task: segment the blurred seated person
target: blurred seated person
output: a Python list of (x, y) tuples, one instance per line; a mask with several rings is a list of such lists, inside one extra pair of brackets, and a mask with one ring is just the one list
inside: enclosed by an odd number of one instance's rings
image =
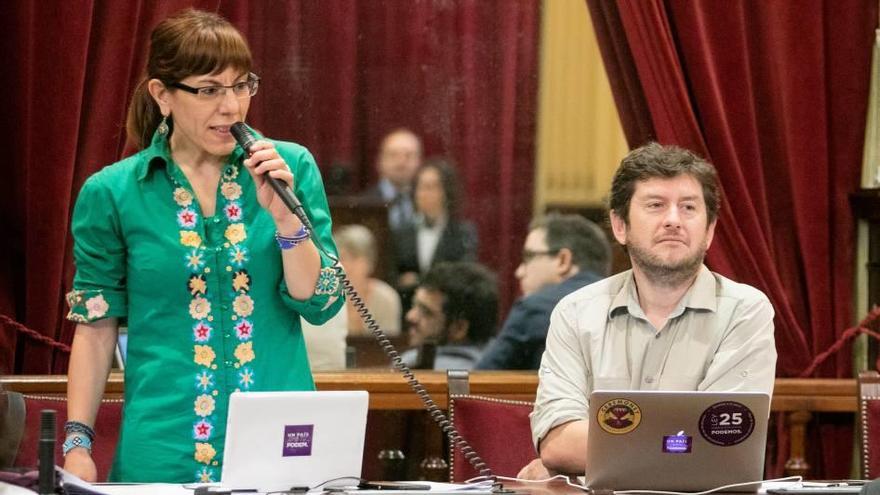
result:
[(611, 247), (606, 235), (599, 226), (579, 215), (554, 213), (532, 222), (524, 245), (521, 263), (514, 274), (519, 280), (523, 296), (515, 302), (497, 337), (491, 344), (477, 365), (477, 369), (514, 369), (537, 370), (543, 353), (552, 310), (563, 297), (576, 290), (606, 277), (610, 271)]
[(305, 319), (301, 318), (302, 331), (305, 342), (309, 365), (311, 372), (326, 370), (340, 370), (346, 368), (346, 338), (348, 330), (348, 315), (346, 311), (339, 311), (334, 317), (322, 324), (318, 325), (311, 324)]
[(398, 275), (398, 289), (406, 298), (419, 283), (420, 277), (437, 263), (447, 261), (475, 261), (477, 249), (477, 233), (473, 223), (459, 220), (459, 203), (460, 193), (455, 169), (447, 162), (441, 159), (430, 159), (417, 173), (414, 180), (414, 195), (416, 211), (414, 223), (395, 232), (394, 239), (396, 268)]
[[(354, 288), (358, 293), (379, 326), (387, 336), (398, 336), (401, 332), (401, 303), (399, 294), (389, 285), (383, 281), (372, 277), (377, 258), (377, 251), (375, 238), (370, 230), (363, 225), (351, 224), (337, 229), (334, 235), (340, 254), (340, 260)], [(350, 299), (346, 304), (348, 317), (348, 335), (369, 335), (370, 333)]]
[(412, 183), (417, 170), (421, 166), (423, 157), (421, 140), (414, 132), (406, 128), (399, 128), (390, 132), (383, 138), (377, 158), (376, 163), (379, 178), (377, 184), (366, 192), (364, 196), (380, 198), (388, 205), (388, 219), (389, 225), (394, 231), (413, 222), (414, 210), (412, 198)]
[(426, 274), (414, 295), (413, 306), (405, 315), (411, 345), (417, 348), (402, 352), (401, 358), (411, 368), (419, 364), (420, 350), (424, 350), (427, 344), (436, 345), (433, 366), (418, 366), (436, 369), (472, 369), (478, 361), (490, 336), (494, 333), (497, 320), (498, 295), (496, 277), (485, 267), (475, 262), (443, 262), (437, 264)]

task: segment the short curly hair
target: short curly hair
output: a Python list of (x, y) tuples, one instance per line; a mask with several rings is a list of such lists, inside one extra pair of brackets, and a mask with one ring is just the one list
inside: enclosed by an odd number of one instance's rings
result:
[(651, 142), (630, 152), (622, 161), (613, 178), (609, 200), (609, 209), (628, 224), (628, 216), (631, 200), (634, 194), (636, 183), (653, 178), (672, 178), (688, 174), (701, 184), (709, 225), (717, 219), (721, 203), (721, 192), (716, 170), (712, 164), (690, 151), (679, 147)]

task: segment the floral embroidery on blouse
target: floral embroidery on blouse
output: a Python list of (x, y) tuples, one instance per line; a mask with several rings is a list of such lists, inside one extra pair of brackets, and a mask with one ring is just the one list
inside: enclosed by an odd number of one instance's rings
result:
[(325, 267), (321, 269), (316, 285), (315, 294), (320, 295), (332, 295), (338, 290), (339, 282), (336, 272), (332, 267)]
[[(173, 191), (173, 199), (180, 208), (176, 213), (176, 221), (180, 228), (180, 244), (185, 248), (183, 266), (188, 271), (187, 288), (192, 297), (188, 304), (188, 311), (193, 320), (193, 362), (202, 368), (195, 373), (194, 419), (191, 434), (194, 441), (194, 460), (201, 464), (217, 466), (216, 450), (210, 442), (215, 424), (216, 397), (221, 391), (216, 389), (218, 381), (225, 384), (222, 373), (216, 363), (217, 352), (212, 344), (226, 324), (235, 329), (235, 336), (239, 342), (234, 351), (239, 387), (246, 390), (254, 385), (254, 372), (242, 365), (255, 361), (256, 357), (251, 340), (254, 330), (253, 322), (245, 318), (253, 314), (255, 303), (249, 294), (252, 284), (251, 277), (246, 268), (250, 258), (245, 242), (247, 237), (242, 204), (238, 201), (243, 193), (241, 185), (235, 181), (239, 175), (238, 167), (228, 165), (224, 168), (219, 190), (224, 202), (217, 205), (222, 217), (214, 217), (214, 223), (224, 216), (228, 223), (224, 233), (225, 242), (220, 246), (210, 246), (200, 233), (198, 207), (194, 205), (194, 196), (190, 190), (180, 185)], [(235, 270), (231, 285), (232, 292), (210, 286), (207, 250), (213, 250), (228, 260), (227, 272)], [(226, 310), (224, 298), (231, 298), (233, 314), (229, 315), (231, 322), (219, 322), (212, 313), (212, 299)], [(200, 465), (195, 471), (197, 482), (215, 482), (215, 471)], [(220, 332), (214, 333), (214, 326), (219, 324)]]
[(190, 208), (185, 208), (180, 210), (177, 215), (178, 225), (183, 228), (187, 229), (191, 229), (195, 228), (198, 218), (198, 214)]
[(212, 364), (216, 356), (215, 352), (211, 346), (207, 345), (194, 345), (194, 360), (196, 363), (206, 367)]
[(204, 370), (202, 372), (196, 375), (196, 388), (202, 392), (206, 392), (209, 388), (213, 388), (214, 384), (214, 374)]
[(242, 293), (235, 297), (233, 304), (233, 309), (235, 313), (239, 316), (244, 317), (250, 316), (252, 314), (254, 307), (254, 303), (252, 299), (249, 295)]
[(194, 231), (184, 230), (180, 232), (180, 242), (185, 246), (196, 248), (202, 245), (202, 241), (200, 235)]
[[(85, 291), (87, 290), (70, 290), (65, 297), (70, 309), (66, 317), (70, 320), (79, 323), (87, 323), (91, 321), (105, 317), (108, 313), (110, 309), (110, 304), (104, 297), (101, 290)], [(96, 294), (91, 297), (86, 298), (88, 294)]]
[(242, 291), (248, 291), (250, 287), (250, 276), (246, 270), (239, 270), (234, 274), (233, 279), (233, 290), (237, 292)]
[(192, 194), (189, 191), (182, 187), (178, 187), (174, 190), (173, 195), (174, 201), (180, 206), (185, 208), (192, 204), (193, 198)]
[(209, 341), (211, 337), (212, 328), (210, 324), (204, 321), (199, 321), (194, 325), (193, 330), (193, 336), (195, 341), (200, 343), (204, 343)]
[(196, 446), (194, 457), (197, 462), (205, 464), (210, 464), (216, 454), (216, 450), (214, 448), (210, 443), (196, 442), (195, 446)]
[(93, 319), (102, 318), (109, 311), (109, 305), (101, 293), (85, 301), (85, 306), (87, 310), (89, 319)]
[(207, 317), (211, 310), (211, 303), (200, 295), (196, 295), (194, 299), (190, 303), (189, 308), (189, 312), (193, 319), (203, 319)]
[(200, 295), (205, 295), (207, 291), (207, 284), (203, 274), (192, 274), (188, 282), (188, 289), (191, 295), (202, 294)]
[(252, 346), (252, 341), (248, 341), (239, 344), (234, 351), (234, 355), (239, 362), (239, 364), (245, 364), (253, 360), (255, 356)]
[(196, 471), (196, 477), (195, 475), (196, 482), (201, 483), (212, 483), (216, 481), (214, 477), (214, 470), (207, 467), (202, 467)]
[(229, 242), (233, 244), (237, 244), (245, 240), (247, 236), (245, 230), (244, 225), (240, 223), (236, 223), (228, 226), (225, 232), (224, 236)]
[(230, 182), (226, 181), (221, 186), (221, 193), (226, 200), (230, 201), (234, 201), (238, 199), (241, 195), (242, 191), (241, 187), (238, 183), (234, 182)]
[(208, 420), (203, 419), (196, 422), (193, 426), (193, 436), (195, 440), (205, 441), (210, 439), (213, 430), (213, 426)]
[(236, 202), (229, 202), (224, 208), (224, 212), (227, 219), (231, 222), (237, 222), (241, 220), (242, 216), (242, 210), (240, 205)]
[(254, 372), (249, 368), (246, 367), (241, 369), (239, 373), (239, 387), (246, 390), (250, 388), (253, 382), (253, 378)]
[(206, 394), (202, 394), (197, 397), (194, 403), (194, 409), (196, 414), (201, 417), (206, 417), (213, 413), (216, 406), (215, 400), (213, 396)]

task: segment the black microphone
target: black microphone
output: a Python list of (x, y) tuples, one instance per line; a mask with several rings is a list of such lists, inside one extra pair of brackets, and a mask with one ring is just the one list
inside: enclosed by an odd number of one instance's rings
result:
[[(308, 218), (300, 202), (284, 181), (270, 176), (266, 173), (266, 177), (270, 185), (288, 208), (293, 213), (299, 218), (303, 225), (311, 231), (312, 227)], [(230, 131), (237, 142), (244, 150), (248, 156), (252, 155), (250, 148), (256, 141), (256, 137), (252, 131), (242, 122), (236, 122), (231, 126)]]
[(38, 486), (40, 495), (55, 494), (55, 462), (56, 410), (41, 410), (40, 435), (38, 447), (38, 455), (39, 463), (38, 470), (39, 482)]

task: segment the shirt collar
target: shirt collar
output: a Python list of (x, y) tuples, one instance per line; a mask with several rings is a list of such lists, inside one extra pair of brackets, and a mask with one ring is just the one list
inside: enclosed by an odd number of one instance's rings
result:
[[(715, 278), (705, 265), (701, 265), (696, 279), (669, 316), (670, 319), (679, 316), (686, 308), (707, 310), (715, 312), (717, 308), (716, 283)], [(632, 270), (630, 270), (625, 279), (619, 291), (613, 297), (609, 310), (609, 317), (619, 308), (626, 308), (627, 312), (633, 316), (640, 318), (646, 318), (644, 312), (639, 303), (637, 290)]]
[[(153, 135), (150, 146), (146, 148), (142, 151), (143, 159), (139, 162), (137, 170), (137, 180), (142, 181), (146, 179), (154, 169), (167, 166), (171, 161), (171, 151), (168, 142), (168, 136), (164, 134), (160, 134), (157, 130)], [(244, 150), (237, 144), (230, 156), (228, 162), (237, 167), (241, 167), (244, 154)], [(264, 137), (254, 130), (258, 140)]]

